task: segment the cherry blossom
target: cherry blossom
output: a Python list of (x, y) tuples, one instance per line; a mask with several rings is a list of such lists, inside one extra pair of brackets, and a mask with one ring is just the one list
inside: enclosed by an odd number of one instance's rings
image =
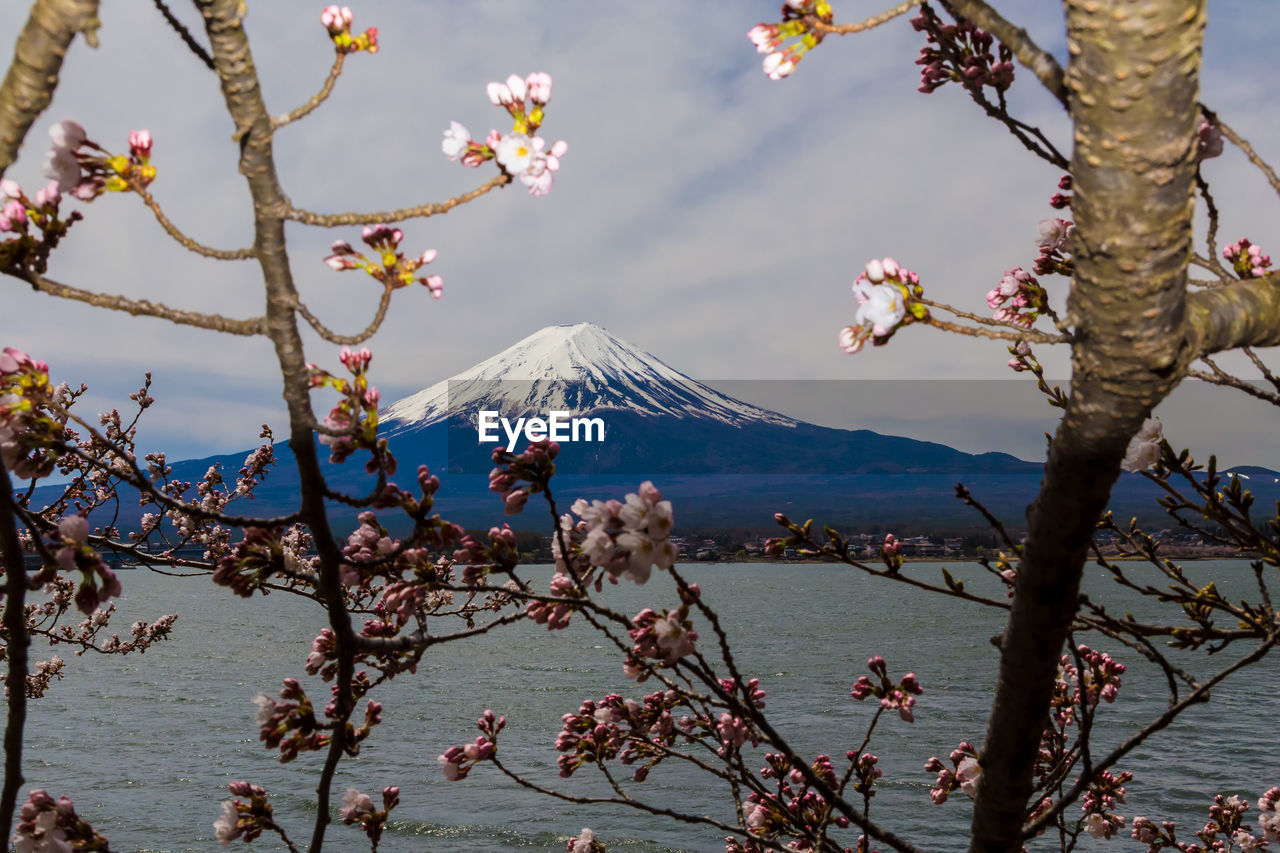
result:
[(1130, 441), (1121, 467), (1127, 471), (1136, 472), (1145, 470), (1159, 461), (1162, 452), (1163, 426), (1159, 419), (1147, 418), (1139, 430)]
[(1231, 262), (1236, 273), (1241, 279), (1259, 278), (1267, 274), (1267, 269), (1272, 265), (1269, 255), (1263, 254), (1259, 246), (1250, 242), (1247, 238), (1243, 238), (1237, 242), (1226, 246), (1223, 250), (1223, 257)]
[(512, 73), (504, 82), (492, 81), (486, 85), (486, 96), (493, 105), (502, 107), (512, 118), (512, 130), (505, 134), (495, 130), (490, 131), (483, 144), (474, 141), (466, 127), (454, 120), (444, 134), (441, 151), (452, 161), (461, 161), (464, 166), (475, 167), (488, 160), (495, 160), (506, 174), (521, 181), (532, 195), (545, 195), (550, 191), (554, 176), (567, 149), (566, 142), (558, 141), (550, 145), (536, 133), (545, 117), (545, 107), (549, 101), (552, 87), (552, 77), (544, 72), (535, 72), (523, 78)]
[(77, 813), (71, 800), (64, 795), (56, 800), (43, 789), (29, 791), (27, 802), (22, 803), (12, 839), (16, 853), (69, 853), (73, 850), (108, 850), (108, 841)]
[(457, 161), (466, 153), (471, 144), (471, 135), (468, 129), (458, 122), (452, 121), (449, 129), (444, 132), (444, 139), (442, 143), (442, 151), (450, 161)]
[(361, 35), (352, 35), (351, 28), (353, 21), (353, 15), (350, 8), (331, 5), (323, 8), (319, 20), (326, 29), (339, 53), (348, 54), (365, 50), (370, 54), (378, 52), (378, 28), (369, 28)]
[(595, 833), (589, 828), (583, 828), (579, 834), (569, 839), (566, 847), (567, 853), (605, 853), (606, 849), (604, 845), (596, 840)]
[(871, 259), (851, 287), (859, 306), (852, 325), (842, 328), (838, 337), (838, 345), (849, 355), (861, 350), (869, 339), (877, 346), (885, 344), (901, 326), (927, 318), (927, 310), (923, 304), (911, 300), (923, 295), (917, 274), (903, 268), (893, 258)]

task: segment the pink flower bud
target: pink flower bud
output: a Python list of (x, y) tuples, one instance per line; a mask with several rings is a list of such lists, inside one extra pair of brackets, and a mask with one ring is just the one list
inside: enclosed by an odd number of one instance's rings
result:
[(506, 85), (510, 92), (515, 102), (521, 103), (525, 100), (528, 90), (526, 82), (524, 79), (512, 73), (506, 80)]
[(497, 82), (489, 82), (486, 87), (486, 93), (492, 104), (496, 106), (509, 104), (513, 103), (513, 98), (511, 90), (506, 86)]
[(83, 127), (74, 121), (67, 118), (50, 128), (50, 134), (54, 147), (59, 149), (72, 150), (80, 147), (86, 141), (87, 136)]
[(551, 94), (552, 82), (551, 76), (544, 72), (535, 72), (526, 77), (526, 82), (530, 99), (536, 104), (545, 106), (548, 102)]
[(144, 129), (139, 131), (131, 131), (129, 138), (129, 144), (132, 152), (137, 156), (146, 156), (150, 153), (153, 142), (152, 137), (148, 130)]

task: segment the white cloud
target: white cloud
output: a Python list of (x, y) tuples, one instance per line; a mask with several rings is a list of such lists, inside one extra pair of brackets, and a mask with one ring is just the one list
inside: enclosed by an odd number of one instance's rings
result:
[[(375, 375), (386, 387), (408, 391), (458, 372), (547, 323), (592, 320), (694, 376), (717, 378), (991, 378), (1005, 376), (1003, 344), (941, 338), (929, 330), (907, 329), (889, 347), (846, 358), (834, 346), (836, 332), (854, 313), (849, 284), (868, 257), (891, 255), (920, 273), (931, 295), (974, 311), (1005, 268), (1033, 261), (1035, 221), (1047, 215), (1058, 172), (1033, 158), (952, 85), (927, 97), (916, 93), (920, 37), (903, 18), (864, 35), (827, 40), (785, 82), (766, 81), (745, 31), (777, 13), (777, 3), (528, 3), (386, 0), (355, 9), (356, 27), (379, 26), (380, 53), (352, 56), (330, 102), (275, 140), (280, 181), (296, 204), (322, 212), (389, 209), (447, 198), (493, 174), (463, 169), (439, 154), (440, 134), (453, 118), (480, 135), (506, 118), (483, 96), (486, 81), (545, 69), (556, 79), (544, 135), (568, 140), (569, 151), (551, 196), (536, 200), (514, 186), (441, 217), (404, 223), (407, 251), (436, 247), (446, 298), (434, 302), (422, 288), (398, 292), (385, 327), (373, 342)], [(249, 204), (217, 83), (147, 4), (107, 4), (98, 51), (73, 46), (54, 105), (33, 131), (11, 176), (34, 183), (52, 121), (74, 115), (103, 145), (122, 148), (129, 129), (147, 126), (155, 136), (156, 196), (189, 235), (220, 248), (250, 244)], [(256, 424), (280, 407), (271, 346), (54, 302), (10, 282), (0, 318), (0, 338), (47, 358), (65, 379), (91, 375), (104, 397), (127, 395), (143, 370), (199, 392), (184, 396), (180, 416), (153, 419), (158, 432), (186, 442), (180, 422), (194, 412), (213, 450), (246, 446), (234, 423)], [(257, 264), (206, 262), (171, 243), (135, 199), (118, 197), (96, 201), (53, 262), (52, 276), (72, 284), (239, 316), (262, 311)], [(319, 88), (332, 60), (315, 6), (258, 2), (246, 21), (269, 110), (281, 114)], [(1240, 44), (1270, 44), (1278, 24), (1213, 0), (1203, 96), (1257, 144), (1277, 138), (1277, 114), (1257, 107), (1267, 82), (1258, 70), (1245, 71)], [(357, 238), (355, 228), (328, 232), (289, 226), (293, 273), (306, 302), (336, 330), (356, 331), (371, 317), (378, 287), (355, 273), (333, 274), (321, 262), (333, 238)], [(1223, 238), (1249, 237), (1280, 252), (1269, 209), (1275, 198), (1240, 156), (1228, 154), (1208, 167), (1224, 210)], [(1069, 141), (1059, 107), (1023, 72), (1013, 90), (1016, 105), (1067, 149)], [(1060, 8), (1036, 7), (1022, 23), (1049, 49), (1064, 54)], [(26, 9), (13, 3), (0, 10), (0, 31), (16, 32)], [(311, 359), (333, 364), (337, 349), (308, 334)], [(203, 38), (197, 14), (177, 3), (175, 10)], [(1066, 372), (1066, 354), (1045, 354), (1052, 371)], [(869, 10), (847, 2), (836, 13), (849, 19)]]

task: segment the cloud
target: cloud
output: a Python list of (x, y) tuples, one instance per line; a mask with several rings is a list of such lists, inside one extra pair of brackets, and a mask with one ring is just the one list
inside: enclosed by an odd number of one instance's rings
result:
[[(1034, 230), (1059, 177), (950, 86), (927, 97), (916, 92), (920, 38), (902, 18), (861, 36), (828, 39), (785, 82), (768, 82), (744, 33), (754, 23), (777, 15), (776, 0), (747, 3), (529, 3), (386, 0), (355, 9), (356, 27), (379, 26), (381, 52), (350, 57), (331, 99), (302, 123), (281, 130), (274, 142), (280, 181), (295, 204), (321, 212), (384, 210), (446, 199), (490, 177), (447, 162), (438, 150), (442, 131), (455, 118), (479, 136), (506, 117), (483, 96), (486, 81), (543, 69), (556, 78), (544, 135), (569, 141), (569, 151), (550, 197), (531, 198), (515, 185), (441, 217), (404, 223), (408, 252), (437, 247), (446, 298), (436, 303), (421, 287), (400, 292), (373, 346), (375, 379), (388, 391), (422, 388), (484, 359), (545, 324), (590, 319), (698, 378), (993, 378), (1005, 376), (1003, 343), (939, 338), (929, 330), (907, 329), (887, 348), (845, 358), (833, 342), (855, 309), (848, 285), (868, 258), (891, 255), (920, 273), (931, 295), (970, 310), (984, 310), (983, 295), (1008, 267), (1035, 259)], [(104, 146), (121, 148), (130, 129), (147, 126), (156, 138), (154, 192), (172, 219), (197, 240), (222, 248), (251, 244), (250, 205), (217, 82), (145, 3), (104, 6), (100, 49), (73, 46), (53, 107), (33, 130), (11, 176), (35, 184), (50, 123), (74, 115)], [(208, 441), (210, 451), (245, 447), (242, 429), (281, 409), (272, 348), (264, 341), (241, 340), (56, 302), (9, 282), (0, 319), (0, 338), (48, 359), (62, 378), (90, 378), (104, 402), (129, 394), (146, 368), (174, 389), (179, 414), (152, 418), (160, 442)], [(263, 311), (257, 263), (210, 263), (173, 244), (134, 198), (95, 201), (53, 261), (51, 276), (78, 286), (243, 317)], [(320, 87), (332, 60), (315, 6), (257, 2), (246, 20), (266, 102), (277, 115), (303, 102)], [(1214, 1), (1203, 96), (1255, 142), (1276, 139), (1280, 117), (1256, 107), (1268, 81), (1246, 66), (1240, 45), (1268, 45), (1280, 26)], [(335, 274), (320, 263), (334, 238), (358, 238), (357, 230), (287, 227), (293, 274), (305, 302), (335, 330), (356, 332), (371, 318), (379, 288), (356, 273)], [(1274, 198), (1241, 156), (1228, 154), (1207, 168), (1224, 213), (1223, 238), (1280, 242), (1258, 227)], [(1012, 94), (1020, 113), (1069, 149), (1069, 135), (1060, 108), (1023, 72)], [(1065, 58), (1061, 8), (1038, 5), (1020, 22), (1046, 47)], [(338, 350), (306, 332), (310, 359), (332, 365)], [(26, 11), (14, 4), (0, 10), (0, 28), (15, 33)], [(198, 14), (180, 5), (174, 9), (203, 41)], [(1044, 353), (1051, 372), (1066, 373), (1066, 353)]]

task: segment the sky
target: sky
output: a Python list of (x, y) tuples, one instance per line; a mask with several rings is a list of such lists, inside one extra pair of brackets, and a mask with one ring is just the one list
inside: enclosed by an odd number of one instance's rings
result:
[[(1038, 459), (1054, 412), (1035, 400), (996, 408), (968, 390), (1010, 378), (1004, 344), (909, 327), (885, 347), (846, 357), (834, 342), (857, 308), (848, 286), (869, 258), (891, 256), (919, 274), (929, 296), (977, 313), (1006, 268), (1033, 263), (1037, 220), (1048, 217), (1059, 172), (1030, 155), (952, 85), (923, 96), (914, 59), (924, 41), (902, 17), (868, 33), (827, 39), (787, 80), (769, 82), (745, 33), (756, 22), (778, 20), (777, 2), (651, 2), (382, 0), (353, 7), (356, 31), (377, 25), (381, 52), (351, 56), (332, 98), (308, 119), (279, 131), (274, 148), (282, 184), (295, 205), (318, 212), (383, 210), (442, 200), (488, 180), (495, 168), (465, 169), (441, 155), (441, 133), (455, 119), (479, 135), (510, 120), (484, 96), (486, 82), (545, 70), (555, 81), (542, 135), (569, 143), (551, 195), (537, 199), (514, 185), (442, 216), (402, 223), (408, 254), (435, 247), (445, 298), (436, 302), (423, 287), (397, 292), (387, 322), (372, 342), (374, 380), (389, 401), (456, 374), (548, 324), (594, 321), (698, 380), (850, 380), (849, 392), (796, 402), (785, 413), (833, 426), (864, 427)], [(104, 147), (124, 151), (129, 130), (147, 127), (154, 137), (155, 196), (180, 228), (207, 245), (234, 249), (252, 243), (250, 205), (217, 80), (182, 44), (148, 3), (103, 3), (99, 49), (74, 44), (52, 106), (31, 132), (9, 177), (37, 188), (50, 124), (73, 117)], [(89, 383), (92, 412), (124, 404), (150, 369), (157, 403), (142, 422), (142, 446), (180, 458), (251, 447), (262, 423), (286, 426), (274, 356), (267, 339), (241, 339), (53, 300), (9, 279), (0, 307), (0, 341), (49, 361), (55, 380)], [(171, 242), (136, 198), (113, 193), (94, 202), (51, 261), (50, 278), (81, 287), (241, 317), (262, 312), (257, 263), (204, 261)], [(1276, 72), (1280, 20), (1245, 0), (1211, 0), (1202, 98), (1274, 161), (1280, 158), (1280, 111), (1261, 108)], [(269, 110), (286, 113), (319, 89), (333, 58), (316, 3), (250, 1), (247, 26)], [(1270, 413), (1229, 391), (1182, 391), (1160, 411), (1172, 440), (1235, 463), (1280, 465)], [(359, 240), (357, 228), (325, 230), (289, 225), (292, 270), (303, 299), (332, 329), (354, 333), (373, 315), (379, 287), (359, 272), (333, 273), (322, 262), (333, 239)], [(1241, 155), (1231, 150), (1205, 167), (1223, 213), (1223, 238), (1245, 237), (1278, 252), (1274, 196)], [(1017, 114), (1070, 150), (1065, 114), (1021, 69), (1010, 96)], [(1061, 7), (1023, 1), (1000, 4), (1003, 12), (1064, 61)], [(307, 331), (310, 360), (337, 367), (337, 348)], [(847, 0), (834, 3), (838, 21), (858, 20), (881, 7)], [(0, 5), (0, 33), (18, 32), (27, 4)], [(1054, 376), (1067, 376), (1066, 351), (1041, 353)], [(203, 38), (197, 14), (179, 1), (173, 10)], [(922, 379), (919, 393), (875, 393)], [(1065, 279), (1046, 281), (1056, 299), (1065, 297)]]

